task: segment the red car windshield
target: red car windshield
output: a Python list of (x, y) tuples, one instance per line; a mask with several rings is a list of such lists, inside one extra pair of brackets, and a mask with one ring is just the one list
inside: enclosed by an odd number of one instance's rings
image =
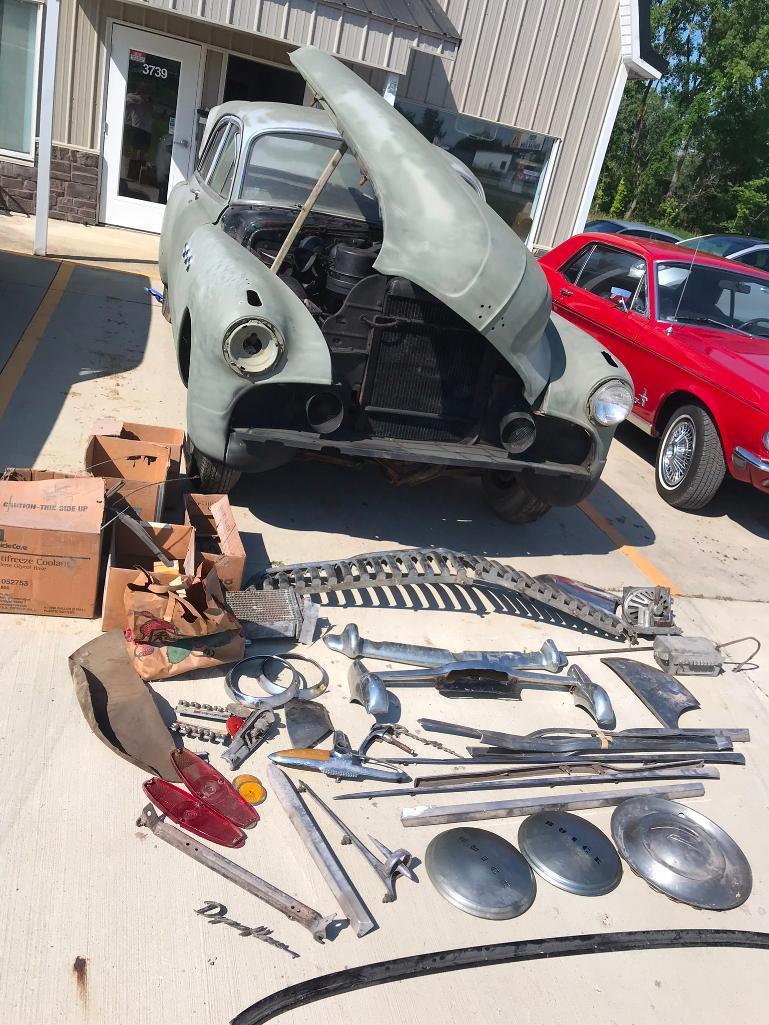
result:
[(688, 263), (670, 261), (656, 264), (657, 319), (661, 321), (673, 321), (735, 331), (761, 338), (769, 338), (769, 278), (760, 278), (741, 271)]

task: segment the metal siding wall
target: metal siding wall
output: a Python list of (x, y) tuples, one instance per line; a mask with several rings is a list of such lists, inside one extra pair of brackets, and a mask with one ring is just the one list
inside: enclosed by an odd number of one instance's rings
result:
[(570, 236), (621, 58), (619, 0), (439, 0), (463, 37), (455, 63), (417, 53), (412, 56), (410, 72), (399, 88), (399, 95), (415, 102), (433, 105), (559, 138), (562, 142), (534, 242), (546, 248)]

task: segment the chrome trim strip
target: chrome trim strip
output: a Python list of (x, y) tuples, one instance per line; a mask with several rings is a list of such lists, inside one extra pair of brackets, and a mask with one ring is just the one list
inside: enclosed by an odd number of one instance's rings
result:
[(631, 412), (626, 419), (645, 433), (650, 436), (654, 434), (653, 425), (644, 420), (637, 414), (631, 411)]
[(743, 447), (737, 446), (733, 451), (733, 460), (737, 466), (738, 462), (741, 468), (745, 463), (765, 473), (769, 473), (769, 460), (761, 458)]

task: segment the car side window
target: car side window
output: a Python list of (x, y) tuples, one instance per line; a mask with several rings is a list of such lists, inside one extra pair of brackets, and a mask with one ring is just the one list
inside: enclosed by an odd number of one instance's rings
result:
[(769, 270), (769, 248), (764, 248), (745, 254), (739, 258), (739, 262), (765, 271)]
[(578, 252), (576, 256), (560, 268), (560, 272), (571, 284), (576, 284), (579, 278), (583, 268), (595, 248), (595, 245), (589, 245)]
[(209, 187), (218, 194), (226, 198), (229, 196), (238, 155), (240, 132), (236, 124), (230, 123), (228, 127), (226, 138), (212, 169), (208, 183)]
[(599, 297), (614, 302), (621, 296), (629, 307), (632, 301), (635, 309), (637, 300), (640, 306), (636, 311), (646, 313), (645, 288), (642, 295), (639, 287), (645, 279), (645, 260), (636, 254), (604, 245), (596, 245), (582, 264), (581, 268), (573, 283)]
[(230, 123), (222, 120), (215, 128), (211, 134), (196, 170), (198, 177), (203, 181), (207, 181), (212, 165), (217, 154), (222, 140), (229, 127)]

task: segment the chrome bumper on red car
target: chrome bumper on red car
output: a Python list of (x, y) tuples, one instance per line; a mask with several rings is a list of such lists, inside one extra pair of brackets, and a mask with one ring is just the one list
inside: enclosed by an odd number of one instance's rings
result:
[(732, 459), (735, 469), (747, 471), (750, 482), (758, 489), (769, 493), (769, 460), (761, 457), (737, 445), (733, 451)]

